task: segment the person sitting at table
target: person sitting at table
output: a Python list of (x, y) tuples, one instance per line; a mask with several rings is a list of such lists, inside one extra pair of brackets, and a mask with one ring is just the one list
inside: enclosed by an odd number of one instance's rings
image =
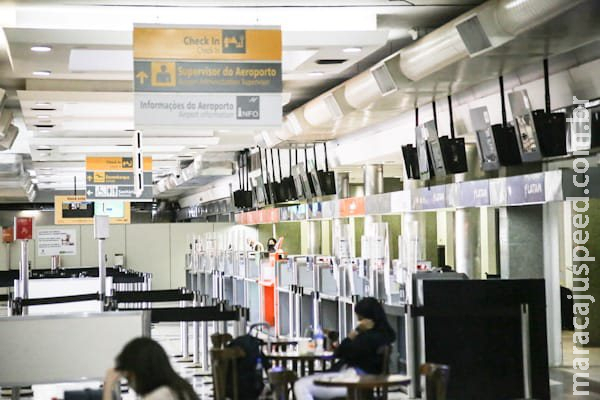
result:
[(113, 391), (120, 390), (118, 386), (122, 377), (126, 378), (130, 387), (144, 400), (198, 400), (198, 396), (191, 385), (174, 371), (164, 350), (156, 341), (145, 337), (140, 337), (130, 341), (116, 358), (116, 364), (114, 368), (107, 371), (104, 383), (103, 400), (113, 400)]
[(360, 299), (354, 309), (359, 321), (357, 327), (349, 333), (347, 337), (335, 348), (334, 355), (340, 360), (332, 367), (331, 372), (321, 373), (299, 379), (294, 386), (294, 393), (297, 400), (328, 399), (345, 397), (348, 391), (344, 388), (324, 387), (315, 385), (314, 380), (318, 378), (339, 376), (350, 374), (382, 374), (383, 357), (378, 350), (383, 346), (389, 345), (395, 341), (396, 335), (388, 321), (382, 306), (378, 300), (371, 297)]

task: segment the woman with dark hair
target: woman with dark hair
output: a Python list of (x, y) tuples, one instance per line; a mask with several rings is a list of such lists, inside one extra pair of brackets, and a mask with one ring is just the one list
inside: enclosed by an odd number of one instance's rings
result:
[(294, 386), (294, 392), (297, 400), (327, 399), (345, 397), (347, 393), (346, 388), (333, 388), (317, 386), (313, 382), (317, 377), (334, 376), (342, 374), (377, 374), (382, 373), (383, 361), (383, 356), (379, 351), (383, 346), (390, 345), (395, 341), (396, 335), (389, 323), (382, 306), (377, 299), (369, 297), (359, 300), (354, 309), (358, 319), (358, 325), (335, 349), (334, 354), (339, 360), (330, 372), (303, 378), (297, 381)]
[(112, 400), (112, 393), (122, 377), (126, 378), (130, 387), (145, 400), (199, 400), (192, 386), (174, 371), (164, 350), (156, 341), (145, 337), (139, 337), (127, 343), (116, 359), (115, 367), (107, 372), (104, 383), (103, 400)]

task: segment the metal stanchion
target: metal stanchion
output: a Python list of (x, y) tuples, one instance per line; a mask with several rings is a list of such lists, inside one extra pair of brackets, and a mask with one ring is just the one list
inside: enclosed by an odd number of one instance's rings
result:
[[(28, 240), (21, 240), (21, 256), (20, 267), (19, 296), (23, 299), (28, 299), (29, 277), (29, 273), (28, 246)], [(22, 310), (22, 315), (27, 315), (27, 307), (23, 305)]]
[(405, 320), (406, 338), (405, 336), (406, 344), (406, 352), (407, 374), (411, 379), (411, 383), (408, 387), (408, 395), (409, 399), (416, 399), (418, 395), (418, 390), (420, 381), (418, 368), (416, 360), (415, 347), (415, 333), (412, 307), (409, 303), (406, 307)]
[(522, 347), (523, 369), (524, 399), (532, 399), (532, 388), (531, 365), (530, 342), (529, 319), (529, 309), (528, 304), (521, 304), (521, 325)]
[[(194, 321), (192, 324), (193, 346), (193, 366), (200, 366), (200, 327), (198, 321)], [(194, 307), (198, 306), (199, 304), (198, 296), (198, 292), (194, 292), (194, 301), (193, 303)]]
[[(180, 336), (181, 358), (178, 362), (189, 362), (189, 338), (188, 321), (180, 321)], [(186, 302), (182, 300), (179, 303), (180, 307), (182, 308), (186, 306)]]

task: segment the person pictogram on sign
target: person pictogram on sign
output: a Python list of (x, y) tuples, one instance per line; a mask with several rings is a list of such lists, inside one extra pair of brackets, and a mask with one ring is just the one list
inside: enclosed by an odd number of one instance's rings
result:
[(171, 75), (167, 70), (167, 66), (163, 64), (163, 65), (160, 66), (160, 70), (161, 71), (156, 74), (156, 81), (160, 83), (170, 83), (171, 81)]

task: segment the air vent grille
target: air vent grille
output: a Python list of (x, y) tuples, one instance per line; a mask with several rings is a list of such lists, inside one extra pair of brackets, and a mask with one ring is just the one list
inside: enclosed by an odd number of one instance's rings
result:
[(456, 28), (470, 55), (472, 55), (493, 47), (487, 35), (484, 30), (479, 18), (476, 15), (456, 25)]
[(382, 94), (386, 95), (397, 90), (397, 87), (386, 65), (384, 64), (375, 68), (371, 72)]
[(333, 117), (333, 119), (338, 119), (342, 117), (343, 117), (343, 113), (339, 105), (332, 94), (329, 95), (325, 96), (324, 100), (326, 105)]

